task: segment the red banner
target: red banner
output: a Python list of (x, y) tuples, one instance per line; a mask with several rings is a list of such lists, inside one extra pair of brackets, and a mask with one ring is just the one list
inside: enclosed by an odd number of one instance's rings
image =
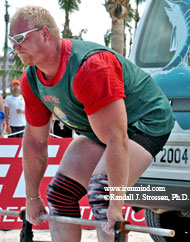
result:
[[(4, 139), (0, 139), (0, 209), (15, 211), (19, 211), (25, 207), (25, 190), (24, 177), (22, 167), (22, 139), (18, 138), (6, 138)], [(72, 139), (70, 138), (59, 139), (55, 138), (53, 139), (49, 139), (48, 152), (49, 159), (47, 168), (44, 177), (42, 181), (41, 190), (41, 194), (47, 207), (47, 202), (45, 194), (47, 186), (51, 180), (55, 173), (66, 149)], [(124, 205), (123, 209), (125, 218), (127, 220), (133, 224), (138, 225), (145, 225), (144, 218), (144, 210), (136, 213), (132, 210), (130, 206)], [(20, 229), (22, 226), (22, 221), (18, 218), (7, 216), (0, 216), (0, 229)], [(88, 202), (87, 195), (80, 201), (81, 213), (81, 217), (84, 219), (93, 219), (93, 215), (90, 207)], [(46, 222), (38, 226), (33, 226), (37, 229), (48, 229), (48, 223)]]

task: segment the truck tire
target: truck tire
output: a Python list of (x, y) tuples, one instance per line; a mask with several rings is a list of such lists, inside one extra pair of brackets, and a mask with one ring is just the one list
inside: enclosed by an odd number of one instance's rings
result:
[(150, 235), (153, 240), (153, 241), (158, 242), (180, 242), (178, 241), (189, 242), (190, 240), (190, 218), (183, 217), (179, 216), (179, 212), (176, 211), (166, 212), (162, 214), (157, 214), (148, 209), (145, 209), (145, 221), (147, 226), (152, 227), (171, 229), (175, 230), (175, 237), (171, 238), (169, 237), (165, 237), (154, 235)]
[(177, 242), (181, 241), (186, 242), (190, 241), (190, 218), (187, 218), (179, 216), (179, 212), (175, 211), (167, 212), (161, 214), (157, 214), (153, 212), (149, 209), (145, 209), (145, 221), (147, 226), (160, 228), (171, 229), (175, 230), (175, 237), (172, 238), (155, 235), (150, 235), (154, 242)]

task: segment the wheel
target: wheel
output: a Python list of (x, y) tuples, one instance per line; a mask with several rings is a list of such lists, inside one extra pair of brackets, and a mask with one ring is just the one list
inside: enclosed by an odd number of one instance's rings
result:
[(181, 217), (177, 211), (166, 212), (162, 214), (157, 214), (148, 209), (145, 209), (145, 221), (147, 226), (152, 227), (171, 229), (175, 230), (175, 237), (171, 238), (172, 237), (165, 237), (154, 235), (150, 235), (153, 240), (153, 241), (158, 242), (180, 242), (178, 241), (189, 242), (190, 240), (190, 218), (182, 217)]

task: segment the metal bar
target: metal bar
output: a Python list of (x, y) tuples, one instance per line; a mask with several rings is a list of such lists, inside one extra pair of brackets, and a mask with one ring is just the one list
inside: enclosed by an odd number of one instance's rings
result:
[[(40, 219), (44, 221), (53, 221), (63, 223), (69, 223), (83, 225), (99, 227), (100, 227), (106, 222), (101, 221), (97, 221), (84, 219), (76, 218), (61, 216), (54, 216), (45, 214), (41, 214), (43, 215), (40, 215)], [(169, 237), (173, 237), (175, 236), (175, 232), (174, 230), (159, 228), (155, 228), (143, 226), (139, 226), (127, 224), (125, 226), (124, 224), (124, 229), (130, 231), (145, 233), (154, 234), (156, 235)], [(20, 212), (3, 210), (0, 210), (0, 214), (9, 216), (18, 217), (20, 216)]]
[(7, 137), (11, 137), (11, 136), (19, 134), (24, 132), (24, 130), (20, 130), (22, 131), (18, 131), (14, 133), (8, 134), (7, 133)]
[[(54, 221), (62, 223), (68, 223), (84, 225), (91, 226), (101, 227), (104, 222), (100, 221), (89, 220), (85, 219), (74, 218), (61, 216), (53, 216), (45, 214), (41, 215), (40, 214), (40, 218), (45, 221), (47, 220), (50, 221)], [(139, 226), (127, 224), (125, 226), (124, 224), (124, 229), (130, 231), (145, 233), (153, 234), (161, 236), (172, 237), (176, 236), (175, 235), (175, 231), (174, 230), (158, 228), (155, 228), (143, 226)]]
[(0, 215), (2, 215), (14, 217), (19, 217), (20, 213), (21, 212), (14, 211), (4, 210), (0, 210)]

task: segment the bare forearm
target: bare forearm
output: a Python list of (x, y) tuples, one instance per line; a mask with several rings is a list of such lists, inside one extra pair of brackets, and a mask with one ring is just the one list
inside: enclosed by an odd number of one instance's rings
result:
[(2, 127), (1, 136), (3, 137), (5, 133), (6, 129), (6, 122), (4, 120)]
[(45, 171), (47, 163), (47, 152), (42, 151), (38, 150), (40, 148), (38, 147), (30, 147), (26, 144), (23, 148), (23, 166), (25, 179), (26, 187), (26, 196), (29, 197), (35, 197), (39, 195), (39, 193), (41, 181)]
[(47, 149), (48, 145), (49, 125), (48, 124), (40, 128), (36, 128), (31, 126), (27, 124), (25, 130), (25, 132), (23, 140), (23, 165), (26, 187), (26, 195), (29, 197), (35, 197), (39, 195), (39, 191), (42, 178), (44, 174), (47, 164), (48, 157), (48, 153)]
[(25, 179), (26, 187), (26, 195), (29, 197), (35, 197), (39, 195), (39, 191), (42, 178), (44, 174), (47, 164), (48, 155), (47, 154), (47, 149), (44, 149), (44, 147), (40, 147), (40, 145), (36, 146), (35, 145), (31, 146), (30, 144), (25, 143), (23, 146), (23, 166)]
[[(127, 185), (128, 175), (129, 169), (128, 154), (127, 145), (127, 141), (122, 143), (118, 142), (114, 142), (114, 143), (107, 146), (106, 155), (106, 163), (108, 175), (109, 186), (112, 187), (126, 187)], [(116, 191), (111, 191), (109, 195), (113, 194), (115, 196), (122, 196), (126, 193), (122, 189), (114, 190)], [(111, 200), (110, 202), (110, 206), (113, 202), (113, 204), (117, 204), (122, 207), (123, 202), (124, 201), (120, 199), (118, 200)]]
[(12, 133), (9, 123), (9, 118), (7, 116), (6, 121), (6, 126), (7, 132), (8, 134)]

